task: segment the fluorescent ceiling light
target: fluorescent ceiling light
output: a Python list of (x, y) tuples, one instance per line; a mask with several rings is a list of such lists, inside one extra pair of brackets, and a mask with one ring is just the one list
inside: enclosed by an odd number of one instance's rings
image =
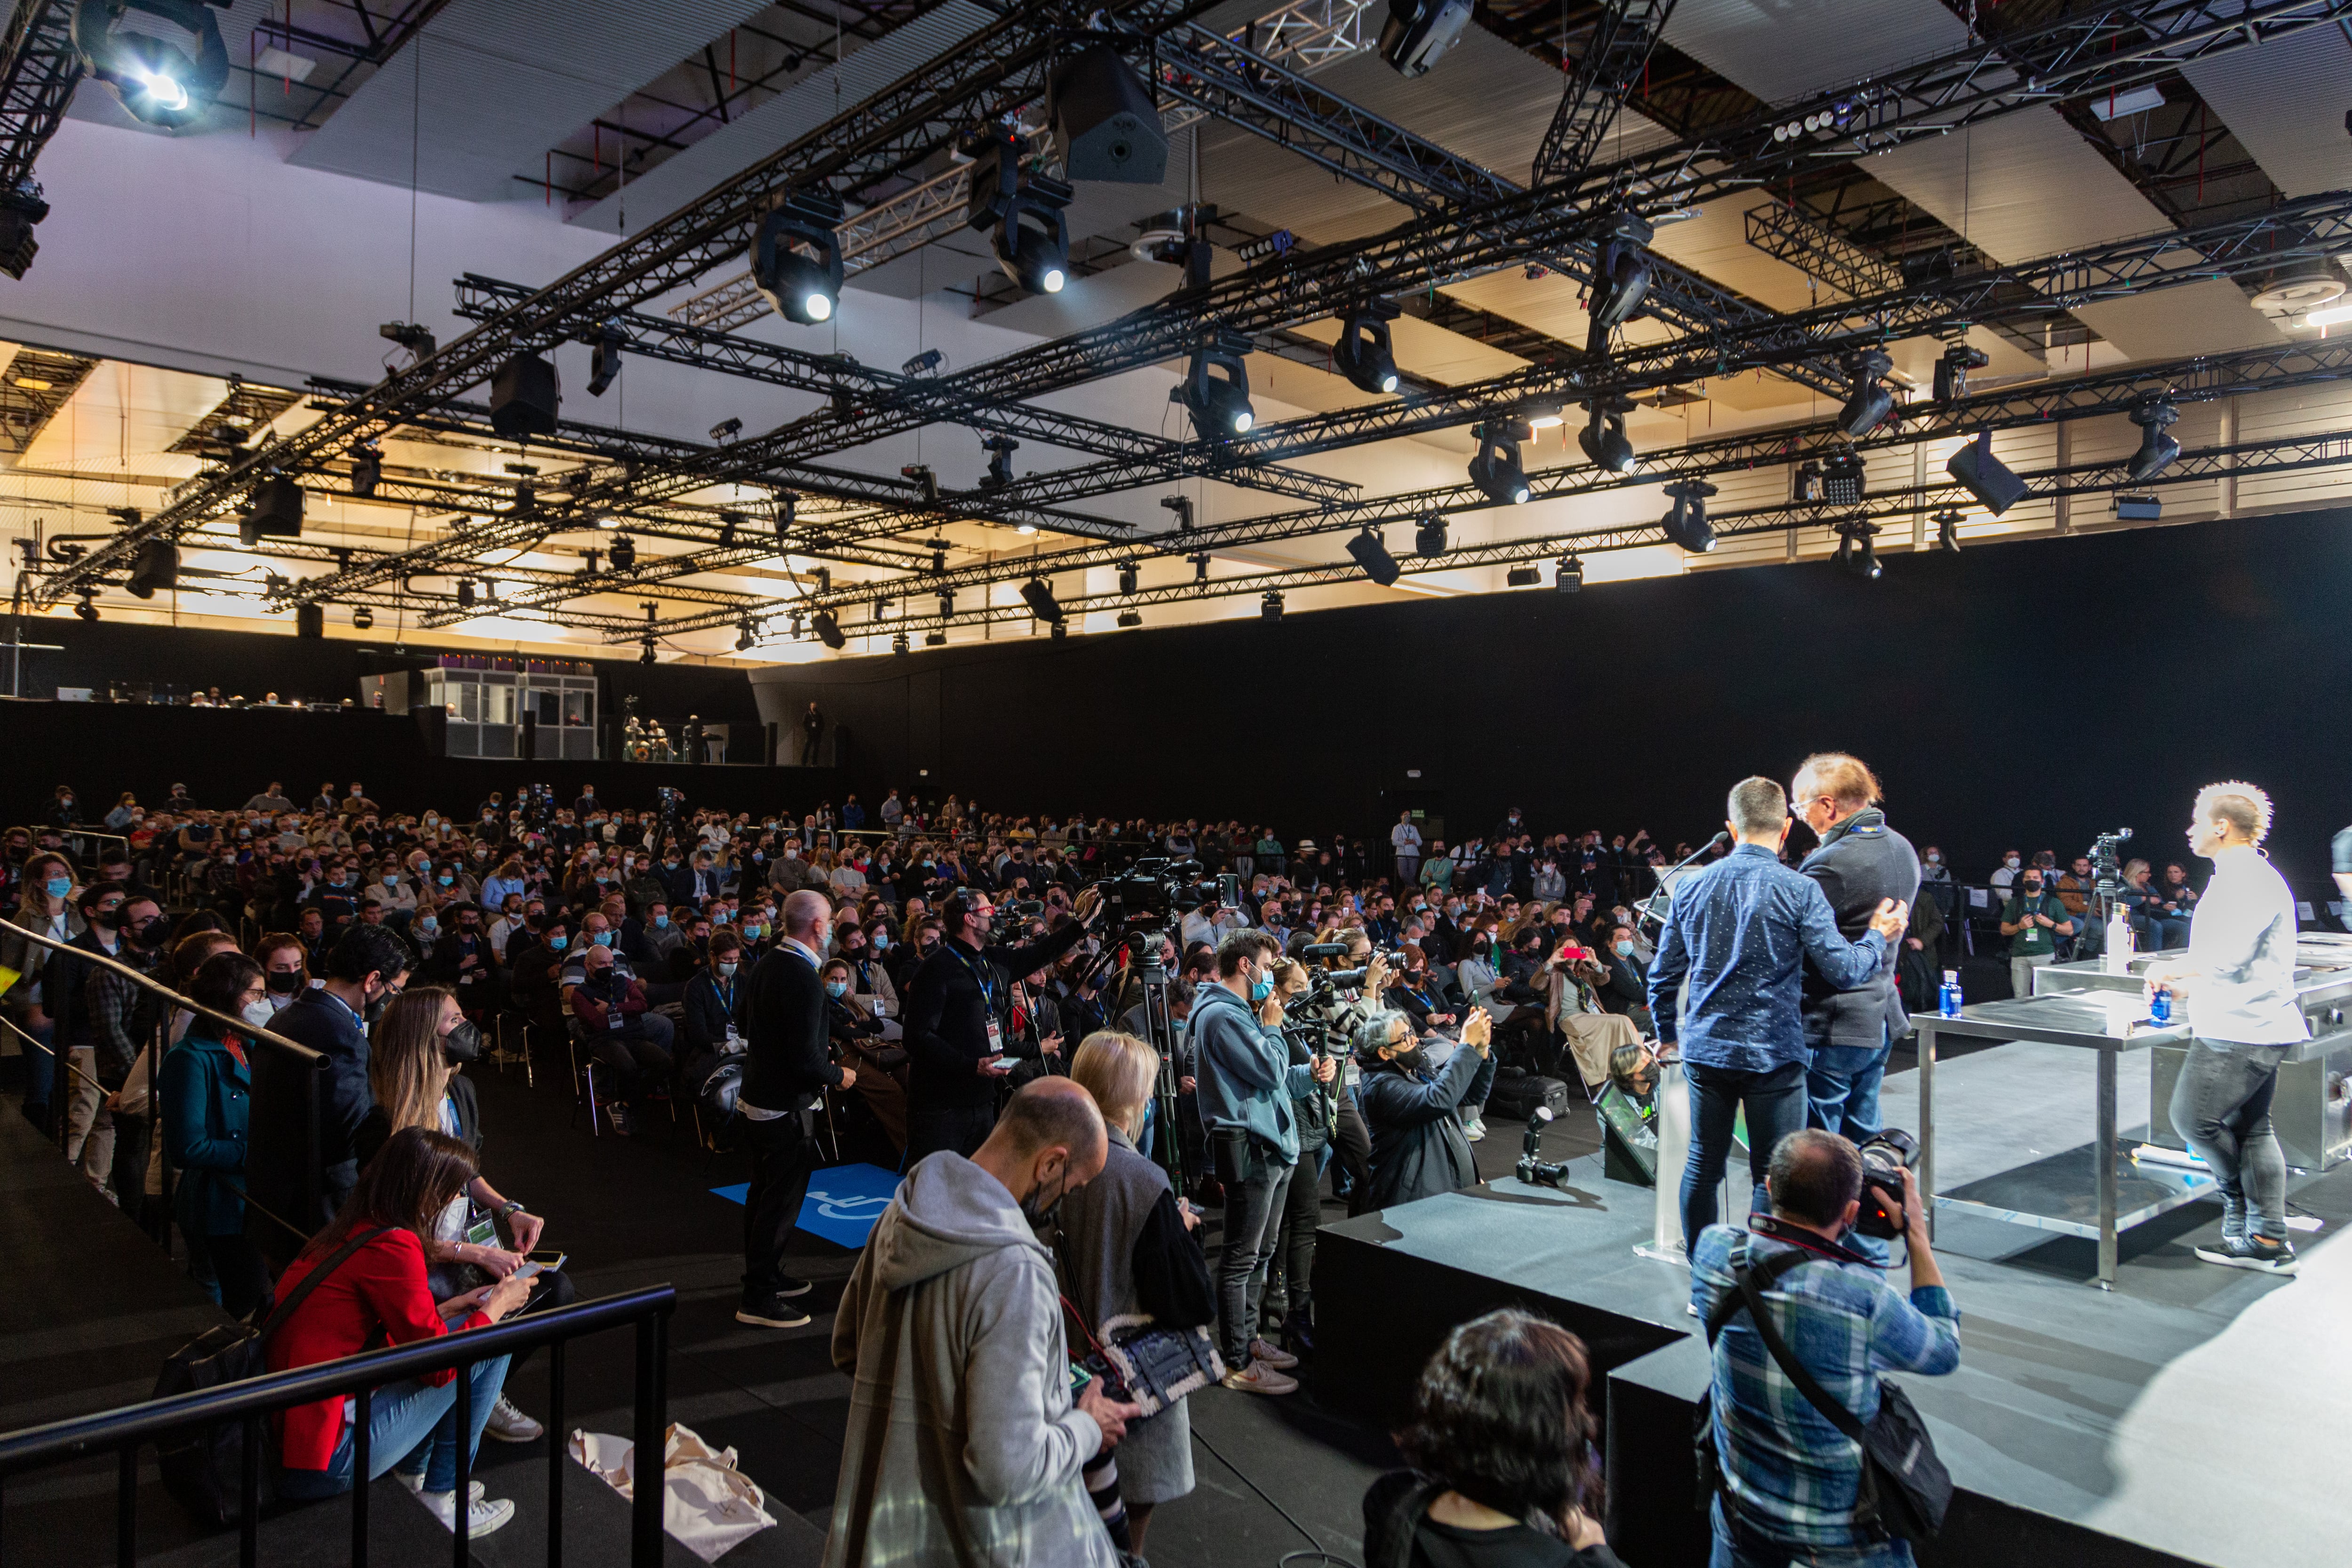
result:
[(305, 83), (318, 63), (314, 59), (292, 54), (273, 46), (264, 48), (254, 61), (253, 72), (258, 78), (272, 78)]
[(2344, 305), (2311, 311), (2305, 316), (2300, 325), (2308, 328), (2320, 328), (2352, 321), (2352, 305)]
[(2145, 111), (2159, 106), (2165, 101), (2161, 89), (2152, 85), (2144, 85), (2117, 93), (2097, 96), (2088, 100), (2088, 106), (2095, 118), (2104, 122)]

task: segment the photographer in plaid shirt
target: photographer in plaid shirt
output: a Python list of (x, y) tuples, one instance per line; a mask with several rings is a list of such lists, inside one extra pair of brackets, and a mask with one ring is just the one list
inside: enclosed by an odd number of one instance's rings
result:
[[(1711, 1225), (1698, 1237), (1692, 1258), (1692, 1304), (1704, 1321), (1726, 1295), (1738, 1292), (1736, 1274), (1796, 1250), (1806, 1257), (1761, 1289), (1775, 1326), (1798, 1362), (1865, 1426), (1877, 1415), (1881, 1371), (1947, 1374), (1959, 1364), (1958, 1317), (1930, 1250), (1923, 1205), (1912, 1173), (1904, 1171), (1904, 1229), (1912, 1288), (1906, 1300), (1880, 1277), (1880, 1269), (1843, 1243), (1859, 1215), (1863, 1165), (1854, 1145), (1834, 1133), (1810, 1128), (1786, 1135), (1773, 1149), (1767, 1178), (1771, 1213), (1751, 1216), (1748, 1231)], [(1909, 1544), (1859, 1523), (1854, 1517), (1862, 1450), (1814, 1408), (1773, 1360), (1745, 1310), (1733, 1312), (1713, 1346), (1714, 1436), (1725, 1488), (1714, 1500), (1711, 1568), (1906, 1568), (1914, 1562)]]

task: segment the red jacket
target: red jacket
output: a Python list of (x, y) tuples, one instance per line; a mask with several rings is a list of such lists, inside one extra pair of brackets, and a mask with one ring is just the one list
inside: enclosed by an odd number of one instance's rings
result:
[[(314, 1289), (266, 1346), (266, 1364), (272, 1373), (318, 1364), (391, 1344), (404, 1344), (460, 1330), (488, 1326), (491, 1320), (478, 1311), (453, 1327), (444, 1325), (427, 1283), (425, 1255), (417, 1236), (405, 1229), (394, 1229), (363, 1246)], [(290, 1409), (277, 1417), (281, 1464), (289, 1469), (325, 1471), (342, 1436), (345, 1401), (336, 1398)], [(278, 1282), (278, 1296), (284, 1298), (328, 1252), (295, 1260)], [(422, 1380), (436, 1387), (451, 1382), (455, 1370), (445, 1370)]]

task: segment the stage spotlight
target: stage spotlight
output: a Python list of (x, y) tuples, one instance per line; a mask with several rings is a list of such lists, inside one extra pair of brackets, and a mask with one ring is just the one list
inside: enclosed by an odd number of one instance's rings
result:
[(1931, 521), (1937, 523), (1938, 531), (1936, 548), (1942, 552), (1956, 553), (1961, 551), (1957, 531), (1963, 514), (1954, 509), (1946, 509), (1932, 514)]
[(1049, 638), (1056, 643), (1066, 639), (1068, 629), (1066, 622), (1057, 621), (1050, 625)]
[(1837, 525), (1841, 543), (1834, 558), (1836, 564), (1863, 580), (1874, 582), (1882, 575), (1882, 568), (1874, 549), (1875, 526), (1857, 518)]
[(2131, 422), (2143, 429), (2141, 444), (2126, 466), (2127, 476), (2133, 482), (2146, 482), (2162, 472), (2180, 455), (2179, 442), (2168, 434), (2166, 427), (2178, 421), (2179, 409), (2169, 396), (2148, 393), (2137, 400), (2127, 415)]
[(374, 623), (374, 616), (371, 607), (362, 605), (354, 607), (352, 614), (352, 626), (356, 631), (366, 631), (372, 629)]
[(39, 248), (33, 228), (47, 218), (50, 210), (39, 182), (26, 173), (12, 191), (0, 191), (0, 270), (20, 280), (31, 265)]
[[(195, 122), (213, 103), (229, 74), (229, 56), (212, 9), (195, 0), (78, 0), (69, 24), (72, 42), (85, 69), (113, 89), (128, 112), (144, 123), (177, 129)], [(193, 59), (164, 37), (141, 25), (152, 22), (183, 31), (195, 41), (198, 56)]]
[(393, 321), (379, 325), (379, 336), (394, 342), (409, 353), (414, 362), (430, 358), (436, 351), (435, 335), (421, 323)]
[(642, 665), (649, 666), (657, 662), (657, 652), (655, 639), (649, 637), (641, 640), (641, 650), (639, 661)]
[(836, 616), (830, 610), (819, 610), (812, 618), (811, 626), (826, 647), (837, 650), (845, 646), (846, 638), (839, 626)]
[(952, 616), (954, 610), (954, 593), (950, 590), (940, 590), (936, 595), (939, 616), (944, 620)]
[(1122, 629), (1132, 629), (1140, 627), (1143, 623), (1143, 618), (1139, 612), (1135, 610), (1127, 610), (1119, 613), (1117, 617), (1117, 626)]
[(761, 220), (751, 259), (754, 285), (782, 316), (803, 325), (828, 321), (835, 312), (845, 273), (837, 230), (844, 216), (840, 197), (822, 190), (803, 189), (792, 191)]
[(798, 641), (802, 637), (803, 629), (802, 616), (797, 611), (789, 615), (787, 634), (790, 640)]
[(1049, 586), (1042, 578), (1031, 577), (1020, 589), (1020, 596), (1030, 609), (1034, 618), (1053, 624), (1059, 624), (1065, 616)]
[(816, 593), (821, 595), (830, 592), (831, 584), (830, 568), (823, 565), (817, 565), (811, 568), (810, 575), (814, 584)]
[(1012, 454), (1019, 448), (1019, 442), (1012, 437), (999, 434), (985, 437), (981, 445), (989, 455), (987, 471), (981, 483), (982, 489), (991, 490), (1003, 488), (1013, 481)]
[(478, 591), (475, 583), (469, 579), (460, 579), (456, 585), (456, 599), (458, 607), (463, 610), (471, 610), (475, 608), (478, 601)]
[(1261, 605), (1262, 619), (1271, 622), (1277, 622), (1282, 619), (1284, 612), (1284, 596), (1279, 591), (1267, 591), (1262, 595)]
[(1161, 508), (1171, 511), (1176, 519), (1174, 531), (1180, 533), (1191, 531), (1193, 526), (1193, 512), (1192, 498), (1180, 494), (1160, 498), (1159, 504)]
[(902, 374), (909, 378), (937, 374), (945, 367), (946, 360), (943, 351), (931, 347), (921, 352), (902, 363)]
[(131, 595), (143, 600), (152, 598), (159, 589), (169, 591), (176, 589), (179, 558), (176, 546), (166, 539), (150, 539), (140, 545), (134, 552), (131, 568), (125, 587)]
[(1856, 506), (1863, 498), (1866, 475), (1864, 461), (1859, 454), (1848, 448), (1831, 453), (1822, 463), (1818, 500), (1832, 506)]
[(1633, 406), (1629, 399), (1614, 395), (1599, 395), (1585, 405), (1591, 410), (1588, 424), (1579, 434), (1579, 445), (1587, 457), (1603, 471), (1621, 475), (1632, 473), (1638, 467), (1638, 459), (1624, 428), (1624, 416)]
[(1937, 405), (1948, 406), (1965, 398), (1968, 393), (1968, 377), (1971, 372), (1984, 368), (1990, 363), (1987, 353), (1962, 342), (1948, 345), (1936, 365), (1933, 384), (1933, 398)]
[(1894, 409), (1894, 394), (1879, 380), (1892, 369), (1891, 358), (1883, 350), (1872, 349), (1848, 358), (1845, 367), (1853, 389), (1838, 417), (1838, 428), (1850, 438), (1859, 439), (1881, 424)]
[(591, 395), (601, 397), (620, 374), (625, 339), (619, 322), (614, 320), (604, 322), (593, 341), (591, 374), (587, 388)]
[(633, 571), (636, 563), (636, 551), (633, 539), (625, 534), (616, 534), (609, 546), (610, 567), (614, 573), (622, 574)]
[(1379, 37), (1379, 48), (1384, 60), (1408, 79), (1425, 73), (1453, 47), (1470, 22), (1475, 9), (1471, 0), (1389, 0), (1389, 15)]
[(1562, 426), (1565, 423), (1565, 408), (1561, 404), (1551, 402), (1539, 402), (1522, 406), (1521, 413), (1533, 431)]
[(914, 463), (901, 466), (901, 477), (915, 484), (924, 504), (936, 505), (941, 497), (934, 470), (927, 464)]
[(1541, 574), (1537, 567), (1527, 565), (1510, 567), (1507, 573), (1507, 585), (1513, 588), (1538, 586), (1541, 580)]
[(1196, 573), (1196, 585), (1208, 584), (1210, 576), (1210, 567), (1212, 557), (1208, 552), (1202, 552), (1187, 557), (1194, 566)]
[(735, 643), (735, 649), (740, 652), (748, 651), (754, 647), (759, 639), (753, 623), (747, 620), (740, 624), (738, 637)]
[(1063, 212), (1074, 195), (1071, 185), (1035, 173), (1024, 173), (1020, 167), (1024, 149), (1018, 133), (1004, 128), (972, 151), (966, 226), (978, 232), (992, 231), (991, 244), (1002, 271), (1027, 293), (1058, 293), (1065, 286), (1068, 277), (1067, 234)]
[(1982, 429), (1973, 441), (1958, 449), (1947, 463), (1947, 473), (1995, 517), (2000, 517), (2028, 493), (2028, 485), (1991, 454), (1990, 431)]
[(1194, 349), (1183, 384), (1171, 391), (1170, 400), (1186, 405), (1199, 437), (1206, 441), (1222, 441), (1250, 430), (1255, 418), (1249, 399), (1249, 381), (1245, 363), (1246, 340), (1221, 331)]
[(942, 629), (935, 629), (926, 634), (924, 643), (927, 647), (945, 647), (949, 640), (947, 632)]
[(909, 639), (903, 630), (895, 635), (891, 646), (894, 654), (904, 655), (909, 651)]
[(2115, 515), (2118, 521), (2152, 521), (2160, 520), (2162, 514), (2161, 500), (2155, 494), (2138, 495), (2117, 494), (2115, 498)]
[(1605, 356), (1610, 331), (1636, 314), (1652, 281), (1652, 267), (1644, 248), (1654, 237), (1654, 227), (1633, 212), (1618, 212), (1597, 246), (1592, 288), (1588, 302), (1588, 354)]
[(94, 589), (84, 588), (81, 592), (80, 601), (76, 606), (73, 613), (77, 618), (88, 623), (97, 623), (100, 618), (100, 614), (93, 601)]
[(373, 499), (381, 482), (383, 468), (380, 447), (374, 441), (354, 446), (352, 451), (352, 463), (349, 480), (353, 495), (361, 499)]
[(1523, 504), (1530, 499), (1531, 489), (1525, 476), (1517, 444), (1532, 436), (1528, 426), (1516, 417), (1505, 416), (1486, 420), (1472, 429), (1480, 447), (1470, 462), (1468, 471), (1471, 481), (1490, 500), (1502, 504)]
[(1134, 595), (1139, 589), (1139, 567), (1137, 562), (1129, 560), (1118, 563), (1117, 582), (1118, 592), (1124, 595)]
[(797, 504), (800, 498), (796, 492), (778, 491), (773, 498), (773, 531), (780, 545), (786, 542), (795, 523)]
[(1571, 552), (1562, 556), (1556, 568), (1555, 576), (1555, 588), (1559, 593), (1569, 594), (1579, 592), (1583, 584), (1583, 568), (1580, 558)]
[(1370, 525), (1348, 542), (1347, 551), (1371, 581), (1382, 587), (1392, 585), (1402, 574), (1400, 565), (1387, 550), (1380, 532)]
[(1695, 478), (1665, 485), (1664, 491), (1674, 501), (1660, 524), (1669, 542), (1692, 553), (1709, 553), (1717, 545), (1717, 537), (1706, 516), (1706, 499), (1717, 493), (1718, 488)]
[(1382, 395), (1396, 393), (1400, 383), (1388, 323), (1401, 316), (1401, 308), (1387, 299), (1376, 299), (1348, 312), (1342, 321), (1340, 333), (1334, 347), (1334, 363), (1342, 374), (1360, 390)]
[(1433, 513), (1423, 518), (1417, 526), (1415, 535), (1415, 552), (1422, 557), (1436, 557), (1444, 554), (1448, 546), (1447, 524), (1443, 516)]

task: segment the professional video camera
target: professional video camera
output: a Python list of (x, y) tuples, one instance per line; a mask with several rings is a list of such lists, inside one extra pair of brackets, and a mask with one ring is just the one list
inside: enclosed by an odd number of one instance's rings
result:
[(545, 783), (535, 783), (525, 787), (519, 795), (517, 804), (520, 811), (521, 825), (525, 832), (543, 835), (549, 831), (556, 807), (553, 792)]
[(2111, 900), (2120, 892), (2120, 847), (2134, 837), (2133, 829), (2126, 827), (2096, 835), (2088, 854), (2093, 862), (2096, 878), (2095, 890), (2103, 898)]
[(991, 941), (1001, 944), (1006, 942), (1020, 925), (1045, 913), (1046, 905), (1040, 900), (1012, 900), (999, 902), (995, 905), (991, 925)]
[(687, 797), (682, 790), (664, 784), (657, 789), (658, 816), (656, 842), (656, 846), (671, 840), (682, 840), (681, 820), (685, 808)]
[(1203, 868), (1198, 860), (1172, 860), (1163, 857), (1138, 858), (1125, 872), (1093, 884), (1102, 896), (1108, 928), (1124, 938), (1143, 939), (1156, 938), (1204, 901), (1197, 881)]
[(1854, 1228), (1858, 1234), (1890, 1240), (1903, 1235), (1905, 1213), (1904, 1170), (1915, 1166), (1919, 1156), (1918, 1143), (1910, 1133), (1897, 1129), (1885, 1129), (1863, 1142), (1857, 1148), (1864, 1166), (1860, 1213)]

